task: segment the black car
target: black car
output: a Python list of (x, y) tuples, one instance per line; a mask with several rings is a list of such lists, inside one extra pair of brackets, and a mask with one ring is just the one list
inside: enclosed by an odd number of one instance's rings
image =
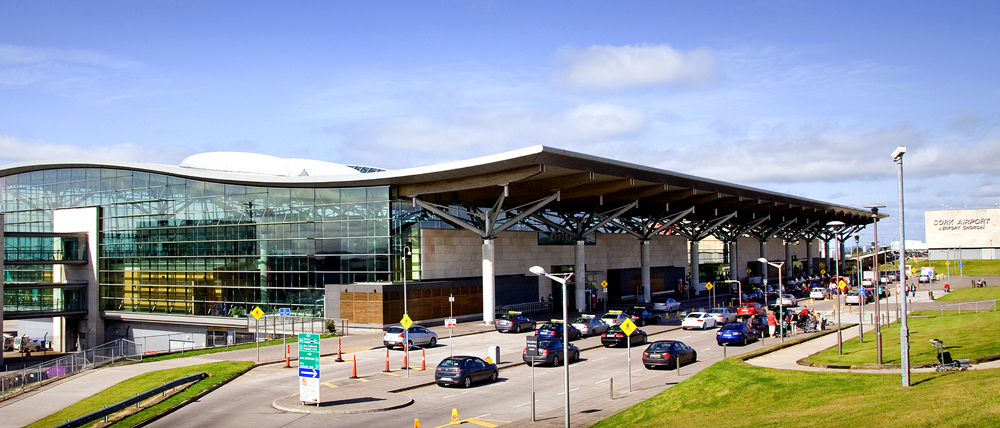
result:
[(629, 315), (637, 326), (644, 326), (648, 324), (659, 324), (661, 320), (660, 316), (642, 307), (636, 307), (625, 311), (625, 313)]
[[(628, 345), (628, 340), (625, 333), (620, 326), (611, 326), (601, 337), (601, 344), (606, 347), (615, 346), (624, 346)], [(628, 337), (631, 341), (631, 345), (643, 344), (647, 343), (647, 335), (643, 330), (636, 329)]]
[(512, 332), (519, 333), (523, 330), (532, 330), (536, 329), (536, 321), (523, 315), (520, 313), (515, 312), (501, 315), (496, 319), (495, 327), (498, 332)]
[(435, 373), (435, 380), (437, 384), (441, 386), (448, 385), (462, 385), (469, 388), (473, 382), (488, 379), (496, 381), (498, 377), (498, 369), (496, 365), (485, 361), (477, 357), (471, 356), (454, 356), (442, 360), (437, 367)]
[(658, 366), (669, 367), (677, 367), (678, 357), (681, 364), (693, 363), (697, 361), (697, 353), (694, 349), (679, 341), (667, 340), (662, 341), (657, 341), (649, 345), (644, 351), (642, 355), (642, 362), (648, 370)]
[[(561, 338), (559, 339), (539, 339), (537, 342), (537, 351), (534, 355), (530, 355), (527, 346), (522, 353), (522, 360), (530, 365), (537, 364), (551, 364), (556, 367), (566, 360), (566, 353), (563, 352), (563, 343)], [(579, 348), (570, 343), (568, 355), (571, 362), (579, 361), (580, 356), (580, 352)]]
[[(541, 339), (551, 339), (562, 338), (564, 324), (559, 320), (554, 320), (551, 322), (544, 324), (536, 330), (535, 335)], [(568, 330), (568, 340), (576, 340), (582, 338), (582, 332), (571, 324), (567, 324), (566, 327)]]

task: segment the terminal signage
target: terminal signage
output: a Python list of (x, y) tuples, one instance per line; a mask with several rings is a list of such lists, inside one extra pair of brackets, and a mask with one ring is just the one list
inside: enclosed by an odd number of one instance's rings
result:
[(526, 347), (528, 355), (537, 355), (538, 351), (538, 343), (537, 345), (538, 338), (535, 336), (526, 336)]
[(291, 316), (290, 308), (279, 308), (279, 316)]
[(300, 392), (300, 400), (304, 403), (319, 403), (320, 351), (319, 334), (300, 333), (298, 336), (298, 362), (299, 368), (298, 372)]

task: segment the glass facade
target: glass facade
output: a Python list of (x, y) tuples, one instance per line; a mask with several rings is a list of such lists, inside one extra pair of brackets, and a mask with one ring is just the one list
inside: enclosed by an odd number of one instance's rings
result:
[[(285, 306), (300, 314), (321, 315), (325, 285), (364, 282), (391, 282), (400, 250), (407, 243), (419, 254), (414, 224), (397, 221), (400, 204), (393, 205), (393, 189), (388, 186), (361, 188), (311, 188), (259, 187), (219, 183), (123, 169), (80, 168), (43, 170), (0, 177), (7, 232), (52, 232), (53, 210), (100, 206), (98, 269), (102, 310), (207, 316), (242, 317), (256, 305), (269, 313)], [(9, 267), (7, 278), (38, 275), (38, 267)], [(419, 263), (408, 266), (409, 278), (419, 277)]]

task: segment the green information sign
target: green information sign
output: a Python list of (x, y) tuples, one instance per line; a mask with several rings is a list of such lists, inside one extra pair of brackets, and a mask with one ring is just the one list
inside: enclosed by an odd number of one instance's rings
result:
[(314, 369), (318, 370), (320, 367), (320, 334), (299, 333), (298, 338), (298, 362), (299, 368)]

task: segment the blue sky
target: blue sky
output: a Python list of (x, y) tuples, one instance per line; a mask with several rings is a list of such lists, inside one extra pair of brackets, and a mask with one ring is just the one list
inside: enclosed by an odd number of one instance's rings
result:
[(880, 239), (898, 239), (896, 169), (889, 156), (897, 145), (906, 145), (907, 239), (923, 239), (924, 209), (997, 207), (1000, 202), (1000, 55), (1000, 2), (815, 2), (793, 1), (687, 2), (539, 2), (535, 1), (381, 2), (35, 2), (0, 0), (0, 163), (79, 157), (177, 164), (186, 156), (205, 151), (243, 151), (396, 169), (464, 159), (540, 144), (858, 207), (880, 202), (893, 217), (880, 228)]

